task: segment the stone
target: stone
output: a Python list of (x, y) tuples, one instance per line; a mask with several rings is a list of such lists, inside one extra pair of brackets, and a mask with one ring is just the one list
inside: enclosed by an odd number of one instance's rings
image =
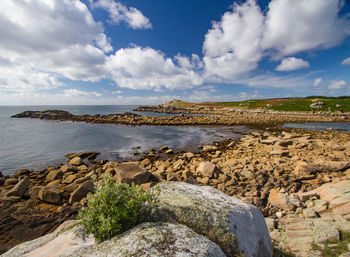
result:
[(68, 185), (63, 188), (64, 191), (67, 192), (71, 193), (75, 191), (78, 187), (79, 186), (75, 183), (72, 183)]
[(183, 155), (188, 159), (190, 159), (194, 157), (194, 154), (192, 152), (188, 152)]
[(303, 216), (306, 218), (316, 218), (317, 216), (316, 212), (315, 211), (315, 210), (308, 208), (304, 209), (303, 210)]
[(227, 195), (220, 191), (208, 186), (200, 186), (176, 182), (164, 182), (158, 184), (160, 190), (158, 207), (153, 214), (153, 219), (168, 222), (175, 222), (183, 224), (189, 227), (198, 233), (205, 236), (220, 246), (226, 256), (232, 256), (242, 254), (245, 256), (272, 256), (272, 244), (264, 218), (260, 211), (252, 205), (243, 202)]
[(350, 222), (346, 220), (343, 216), (339, 215), (335, 215), (334, 217), (335, 223), (336, 228), (340, 231), (348, 233), (350, 233)]
[(153, 182), (149, 182), (147, 183), (141, 184), (140, 187), (145, 191), (149, 190), (149, 189), (157, 184), (158, 183)]
[(293, 174), (299, 179), (308, 179), (315, 178), (315, 173), (316, 169), (310, 166), (308, 163), (304, 162), (298, 162), (295, 169), (294, 168)]
[(330, 161), (322, 160), (318, 160), (314, 162), (313, 161), (312, 166), (313, 168), (319, 171), (328, 171), (332, 172), (341, 171), (346, 169), (350, 167), (350, 162), (346, 161)]
[(160, 147), (161, 152), (162, 151), (165, 151), (169, 149), (169, 147), (167, 146), (162, 146), (164, 147)]
[(94, 184), (90, 179), (79, 186), (71, 195), (69, 201), (70, 204), (72, 204), (75, 202), (79, 201), (85, 197), (89, 192), (93, 193), (94, 191)]
[(60, 204), (61, 202), (60, 194), (59, 189), (58, 187), (43, 187), (39, 192), (39, 196), (40, 200), (50, 203), (55, 204)]
[(83, 160), (79, 157), (77, 156), (68, 161), (68, 165), (79, 166), (83, 164)]
[(131, 184), (133, 183), (137, 185), (140, 185), (148, 182), (150, 175), (150, 174), (147, 170), (140, 166), (135, 164), (131, 164), (125, 163), (127, 164), (121, 164), (119, 165), (115, 168), (116, 172), (115, 178), (121, 183), (126, 183)]
[(173, 154), (174, 153), (172, 149), (169, 149), (165, 151), (165, 154)]
[(217, 147), (212, 145), (207, 145), (203, 146), (203, 151), (205, 152), (216, 151), (217, 149)]
[(7, 193), (7, 197), (14, 196), (18, 197), (22, 197), (27, 190), (29, 185), (29, 176), (26, 176), (21, 180), (8, 192)]
[(31, 199), (40, 199), (40, 195), (39, 194), (42, 188), (42, 186), (34, 186), (30, 188), (29, 191), (29, 195)]
[(313, 234), (314, 242), (323, 242), (328, 240), (331, 241), (336, 240), (340, 240), (340, 236), (338, 231), (336, 228), (334, 223), (332, 219), (321, 218), (319, 219), (313, 219)]
[(325, 202), (330, 202), (334, 199), (343, 195), (347, 192), (349, 191), (350, 185), (350, 180), (346, 180), (342, 181), (334, 183), (328, 183), (321, 186), (315, 189), (314, 192), (318, 194), (322, 200), (327, 201)]
[(254, 173), (248, 169), (243, 169), (240, 174), (245, 177), (245, 178), (250, 179), (254, 178)]
[(69, 175), (61, 182), (65, 184), (69, 184), (71, 183), (77, 179), (77, 175), (75, 174), (70, 174), (72, 175)]
[(62, 178), (63, 174), (64, 174), (62, 170), (54, 170), (50, 171), (46, 177), (46, 180), (49, 181), (50, 181)]
[(18, 183), (18, 179), (16, 178), (9, 178), (5, 180), (4, 185), (5, 186), (13, 185)]
[(268, 202), (274, 206), (283, 209), (293, 209), (293, 205), (289, 202), (289, 200), (288, 196), (284, 193), (280, 192), (280, 188), (274, 188), (270, 190), (269, 199), (268, 197)]
[(198, 175), (205, 177), (212, 178), (214, 173), (215, 168), (216, 168), (215, 164), (214, 164), (210, 162), (201, 162), (196, 170)]
[(29, 170), (25, 169), (20, 169), (22, 170), (18, 170), (15, 175), (17, 177), (19, 177), (23, 175), (29, 175), (30, 171), (29, 173)]

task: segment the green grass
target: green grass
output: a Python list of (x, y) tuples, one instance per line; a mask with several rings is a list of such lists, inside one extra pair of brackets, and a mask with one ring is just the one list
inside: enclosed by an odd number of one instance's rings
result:
[[(350, 96), (348, 97), (343, 96), (343, 97), (334, 98), (330, 97), (317, 97), (295, 98), (285, 98), (267, 99), (251, 100), (235, 102), (227, 102), (207, 103), (203, 104), (214, 106), (229, 107), (237, 107), (250, 109), (261, 108), (266, 108), (271, 110), (280, 111), (299, 111), (303, 112), (312, 111), (329, 111), (335, 112), (339, 111), (350, 112)], [(325, 104), (321, 108), (310, 108), (310, 106), (313, 102), (314, 99), (317, 99)], [(340, 107), (336, 107), (336, 104), (341, 105)]]
[(325, 247), (321, 247), (317, 245), (313, 245), (313, 249), (321, 251), (322, 255), (323, 256), (332, 257), (336, 257), (343, 253), (347, 252), (349, 251), (348, 246), (349, 243), (350, 245), (350, 233), (340, 232), (341, 240), (339, 241), (327, 241), (320, 243)]

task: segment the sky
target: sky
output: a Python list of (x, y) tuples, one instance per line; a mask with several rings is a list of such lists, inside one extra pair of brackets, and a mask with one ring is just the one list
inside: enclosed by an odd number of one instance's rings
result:
[(124, 1), (110, 0), (12, 0), (1, 2), (0, 17), (0, 105), (131, 104), (157, 104), (174, 99), (193, 102), (214, 101), (235, 101), (262, 98), (296, 97), (315, 95), (335, 96), (350, 95), (350, 0), (244, 0), (240, 1), (218, 0), (131, 0)]

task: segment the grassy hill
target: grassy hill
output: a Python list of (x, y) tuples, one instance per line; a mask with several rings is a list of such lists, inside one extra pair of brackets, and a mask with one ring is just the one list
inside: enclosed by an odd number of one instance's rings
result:
[[(283, 98), (267, 99), (251, 100), (232, 102), (208, 102), (200, 103), (196, 104), (179, 101), (176, 105), (179, 107), (197, 107), (201, 106), (210, 107), (236, 107), (249, 109), (264, 108), (277, 111), (337, 111), (350, 112), (350, 96), (333, 97), (315, 96), (309, 96), (311, 97), (299, 98)], [(318, 108), (311, 108), (310, 105), (319, 102), (324, 103)]]

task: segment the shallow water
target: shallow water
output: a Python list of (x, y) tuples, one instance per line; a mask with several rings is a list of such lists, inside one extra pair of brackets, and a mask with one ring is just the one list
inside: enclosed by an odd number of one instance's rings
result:
[[(98, 151), (102, 153), (100, 159), (119, 160), (133, 157), (136, 150), (141, 153), (167, 145), (175, 149), (198, 150), (198, 145), (228, 138), (239, 138), (240, 134), (248, 131), (247, 127), (241, 126), (216, 128), (212, 127), (180, 127), (158, 126), (132, 126), (105, 124), (91, 124), (80, 122), (64, 122), (24, 118), (16, 119), (9, 116), (28, 110), (36, 110), (59, 109), (68, 111), (74, 114), (105, 114), (131, 112), (135, 106), (0, 106), (0, 170), (5, 174), (13, 174), (16, 170), (24, 168), (35, 170), (40, 170), (51, 164), (58, 164), (65, 161), (65, 154), (73, 152), (86, 151)], [(150, 115), (162, 116), (167, 114), (146, 113)]]
[(283, 127), (290, 128), (312, 129), (315, 130), (327, 130), (331, 129), (333, 130), (350, 131), (350, 122), (337, 122), (331, 123), (333, 122), (327, 123), (320, 123), (314, 122), (311, 122), (307, 123), (287, 123), (283, 125)]

